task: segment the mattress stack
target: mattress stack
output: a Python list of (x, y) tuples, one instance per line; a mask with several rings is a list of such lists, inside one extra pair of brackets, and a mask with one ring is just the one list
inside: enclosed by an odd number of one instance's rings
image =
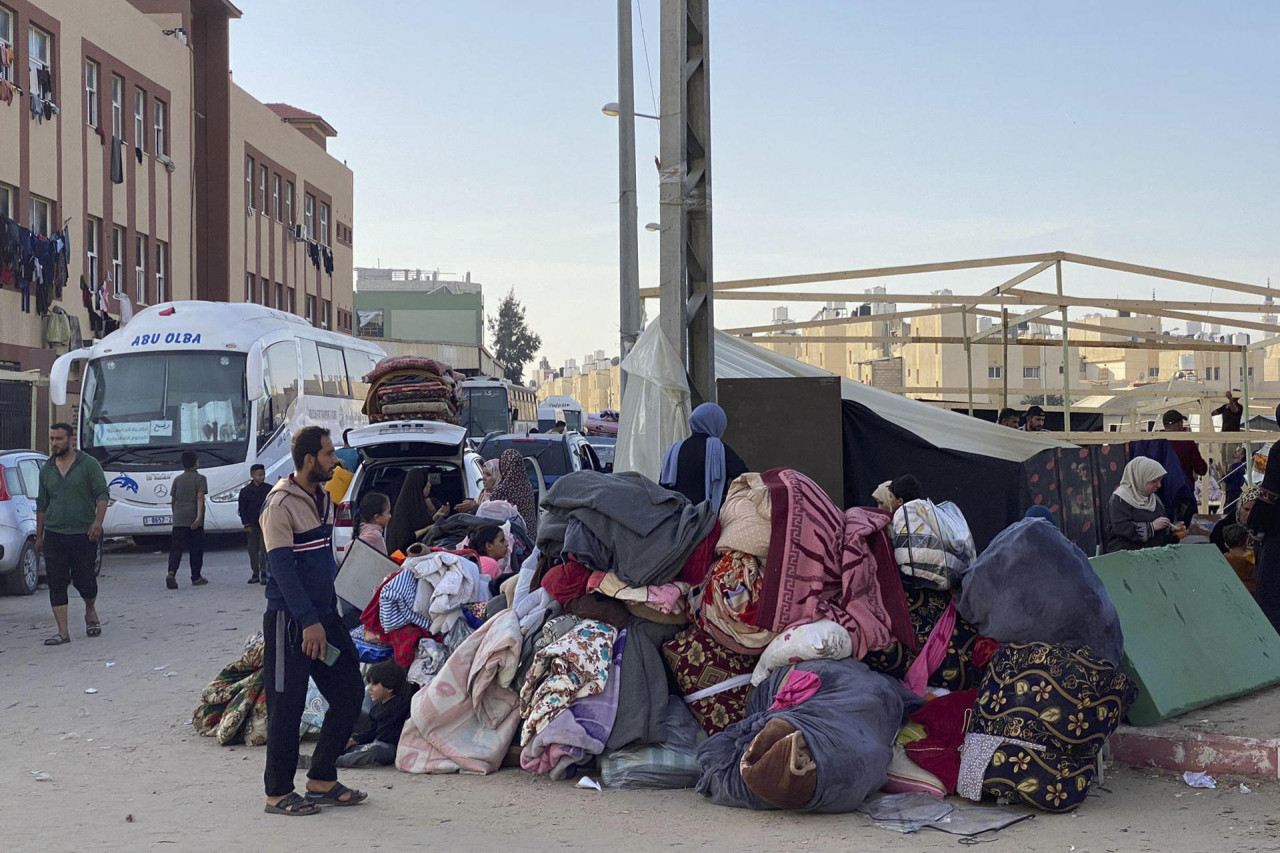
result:
[(465, 378), (448, 365), (423, 356), (403, 355), (383, 359), (365, 379), (370, 386), (363, 411), (372, 423), (394, 420), (431, 420), (460, 425), (461, 387)]

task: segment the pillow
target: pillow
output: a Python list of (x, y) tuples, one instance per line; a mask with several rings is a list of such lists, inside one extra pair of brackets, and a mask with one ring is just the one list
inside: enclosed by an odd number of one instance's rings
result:
[(752, 685), (757, 685), (764, 681), (773, 669), (807, 660), (825, 659), (838, 660), (852, 656), (852, 641), (847, 630), (833, 621), (825, 619), (788, 628), (771, 641), (760, 656), (751, 679)]
[(902, 793), (923, 792), (940, 799), (944, 799), (947, 793), (945, 787), (939, 778), (913, 762), (907, 755), (902, 745), (894, 744), (893, 757), (888, 768), (888, 781), (882, 786), (881, 790), (888, 793)]

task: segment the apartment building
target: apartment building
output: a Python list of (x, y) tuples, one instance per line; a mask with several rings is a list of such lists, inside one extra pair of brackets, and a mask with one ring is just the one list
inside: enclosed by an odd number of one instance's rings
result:
[[(254, 301), (306, 317), (317, 326), (353, 332), (353, 175), (325, 146), (336, 131), (318, 115), (290, 105), (260, 102), (231, 81), (228, 25), (242, 13), (225, 0), (0, 0), (0, 46), (14, 61), (0, 65), (0, 223), (12, 222), (24, 245), (43, 246), (43, 236), (65, 241), (64, 261), (42, 270), (25, 291), (0, 268), (0, 371), (46, 372), (59, 353), (113, 330), (139, 308), (170, 300)], [(72, 341), (67, 343), (44, 315), (56, 307), (68, 315)], [(34, 405), (42, 431), (48, 406), (41, 390)]]

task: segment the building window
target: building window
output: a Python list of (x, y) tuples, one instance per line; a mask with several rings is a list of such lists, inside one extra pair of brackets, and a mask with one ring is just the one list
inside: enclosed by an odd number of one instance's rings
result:
[(164, 101), (156, 99), (153, 107), (154, 123), (154, 154), (158, 157), (167, 156), (167, 105)]
[(1002, 368), (999, 366), (988, 366), (988, 379), (1000, 379), (1002, 376)]
[(135, 239), (135, 276), (136, 300), (138, 305), (144, 305), (147, 301), (147, 289), (146, 260), (148, 256), (147, 247), (147, 239), (146, 235), (136, 234)]
[[(14, 24), (14, 14), (4, 7), (0, 7), (0, 47), (12, 50), (13, 46)], [(9, 66), (0, 66), (0, 80), (13, 81), (13, 72)]]
[(1221, 369), (1222, 368), (1218, 367), (1213, 368), (1214, 380), (1216, 381), (1221, 379)]
[(320, 232), (322, 236), (322, 242), (326, 245), (331, 245), (331, 239), (329, 227), (330, 221), (330, 206), (326, 203), (320, 203)]
[(1058, 374), (1061, 375), (1064, 373), (1064, 367), (1061, 363), (1058, 366)]
[(96, 288), (101, 280), (99, 263), (101, 235), (101, 221), (93, 217), (87, 217), (85, 244), (86, 248), (86, 269), (91, 288)]
[(281, 201), (280, 197), (281, 189), (281, 179), (279, 174), (274, 174), (272, 178), (272, 218), (279, 222), (281, 218)]
[(29, 29), (29, 65), (31, 73), (32, 89), (38, 72), (45, 71), (52, 75), (50, 60), (52, 53), (52, 36), (46, 32), (32, 25)]
[(267, 278), (263, 277), (260, 281), (260, 295), (259, 304), (266, 307), (271, 305), (271, 297), (272, 293), (270, 283)]
[(315, 321), (314, 310), (315, 312), (314, 297), (307, 295), (305, 298), (305, 319), (314, 325)]
[(134, 144), (145, 152), (145, 112), (146, 94), (141, 88), (135, 88), (133, 108), (134, 114)]
[(267, 202), (268, 167), (265, 164), (260, 166), (259, 173), (259, 184), (258, 188), (259, 198), (259, 209), (264, 216), (268, 212)]
[(48, 237), (53, 219), (52, 210), (52, 202), (31, 194), (29, 202), (29, 229), (34, 233)]
[(287, 290), (287, 299), (286, 310), (291, 314), (296, 314), (296, 289), (290, 286)]
[(278, 283), (274, 285), (274, 307), (278, 310), (284, 310), (285, 306), (284, 300), (283, 285)]
[(167, 244), (161, 241), (156, 241), (156, 264), (155, 273), (156, 287), (155, 300), (157, 304), (166, 301), (168, 297), (167, 282), (167, 271), (168, 249)]
[(380, 338), (384, 336), (384, 309), (373, 309), (371, 310), (357, 310), (357, 334), (363, 337)]
[(1148, 373), (1148, 378), (1153, 379), (1158, 378), (1160, 372), (1158, 367), (1150, 367)]
[(124, 259), (124, 229), (118, 226), (113, 226), (112, 233), (112, 266), (111, 279), (113, 286), (113, 292), (117, 294), (127, 294), (123, 273)]
[(14, 207), (16, 196), (16, 192), (13, 188), (6, 185), (0, 184), (0, 216), (10, 218), (14, 218)]
[(254, 208), (254, 193), (253, 182), (255, 171), (255, 164), (254, 159), (250, 156), (246, 156), (245, 161), (245, 202), (247, 210), (252, 211)]
[(295, 188), (293, 182), (291, 181), (287, 183), (285, 199), (286, 211), (286, 217), (285, 221), (290, 225), (295, 224), (294, 213), (294, 202)]
[(331, 304), (330, 300), (321, 300), (321, 306), (322, 310), (321, 315), (321, 327), (328, 330), (331, 326)]
[(111, 100), (112, 136), (123, 139), (123, 103), (125, 83), (124, 78), (113, 73), (112, 78)]
[(245, 278), (244, 295), (243, 301), (246, 303), (252, 303), (254, 300), (254, 293), (256, 280), (256, 276), (252, 273), (247, 273)]
[(1034, 367), (1023, 367), (1023, 379), (1040, 379), (1040, 369), (1039, 365)]
[(314, 241), (316, 239), (315, 224), (315, 204), (316, 200), (314, 196), (306, 193), (304, 201), (304, 221), (305, 231), (307, 238)]
[(86, 122), (90, 127), (99, 128), (99, 108), (98, 85), (100, 69), (96, 62), (87, 59), (85, 67), (85, 84)]

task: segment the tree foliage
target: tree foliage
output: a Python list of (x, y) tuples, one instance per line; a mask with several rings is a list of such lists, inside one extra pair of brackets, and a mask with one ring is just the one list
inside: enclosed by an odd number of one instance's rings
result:
[(497, 315), (488, 317), (487, 324), (492, 340), (496, 359), (505, 366), (505, 378), (514, 383), (522, 383), (523, 367), (531, 361), (541, 346), (541, 337), (530, 330), (526, 321), (526, 310), (511, 288), (498, 305)]
[(1034, 395), (1024, 396), (1021, 402), (1024, 405), (1034, 405), (1063, 406), (1063, 399), (1062, 395), (1048, 394), (1050, 395)]

